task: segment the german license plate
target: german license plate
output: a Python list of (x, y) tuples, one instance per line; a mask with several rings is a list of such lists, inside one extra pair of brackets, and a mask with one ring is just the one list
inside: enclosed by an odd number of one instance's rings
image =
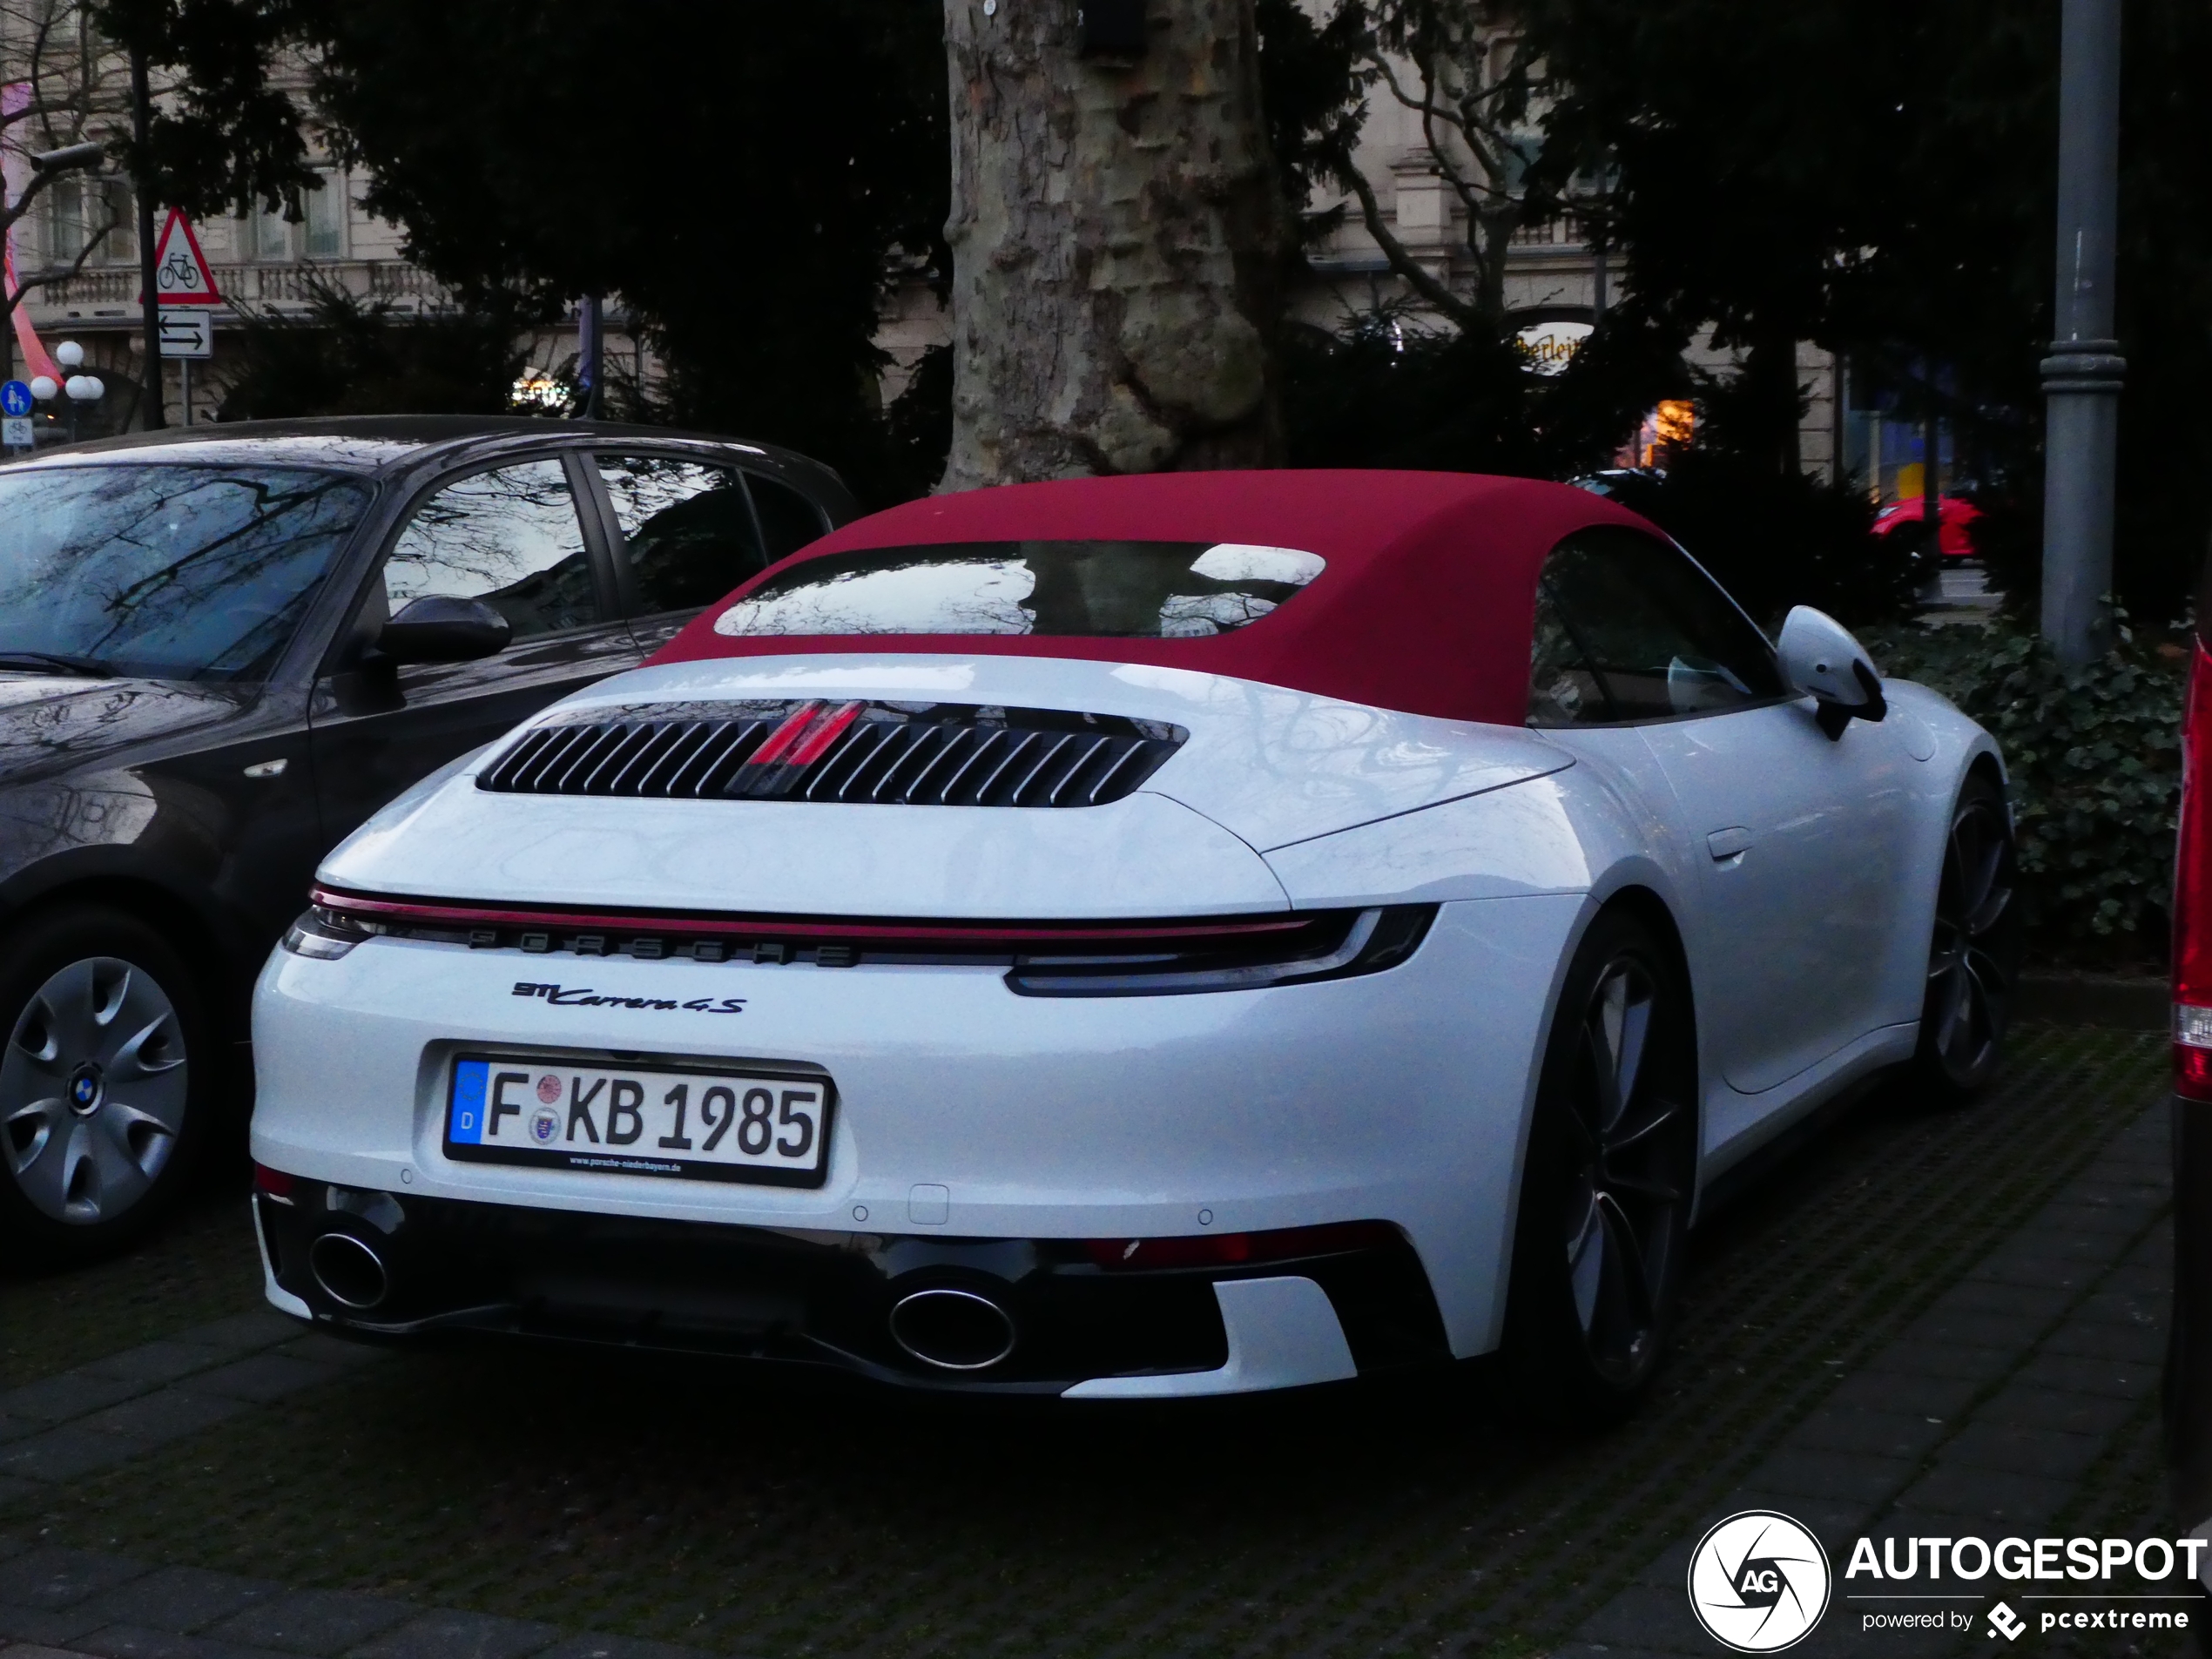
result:
[(693, 1070), (677, 1067), (583, 1064), (550, 1057), (461, 1055), (452, 1064), (444, 1136), (445, 1153), (456, 1160), (520, 1163), (602, 1172), (814, 1187), (824, 1182), (833, 1089), (819, 1074), (765, 1070)]

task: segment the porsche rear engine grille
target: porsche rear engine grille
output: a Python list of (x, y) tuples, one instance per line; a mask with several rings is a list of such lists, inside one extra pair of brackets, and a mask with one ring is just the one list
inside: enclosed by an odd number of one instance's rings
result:
[(676, 799), (742, 799), (920, 806), (1079, 807), (1107, 804), (1130, 795), (1189, 737), (1178, 725), (1091, 714), (966, 705), (911, 705), (817, 700), (629, 707), (533, 729), (477, 777), (479, 789), (504, 792)]

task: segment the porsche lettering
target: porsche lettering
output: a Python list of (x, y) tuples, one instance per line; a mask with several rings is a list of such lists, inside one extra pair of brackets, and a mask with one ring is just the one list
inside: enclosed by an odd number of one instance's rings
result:
[(591, 987), (572, 988), (552, 982), (518, 981), (513, 985), (513, 996), (539, 998), (552, 1005), (564, 1007), (685, 1011), (715, 1014), (741, 1014), (747, 1000), (741, 997), (698, 997), (682, 999), (602, 993)]

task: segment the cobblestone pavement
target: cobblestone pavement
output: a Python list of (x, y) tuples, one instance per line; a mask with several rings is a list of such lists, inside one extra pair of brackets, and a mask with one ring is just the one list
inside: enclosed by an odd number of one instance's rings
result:
[(211, 1181), (186, 1214), (165, 1231), (158, 1244), (100, 1266), (69, 1273), (30, 1277), (0, 1276), (0, 1390), (50, 1377), (76, 1365), (100, 1359), (123, 1348), (222, 1317), (262, 1308), (260, 1269), (252, 1250), (244, 1248), (239, 1224), (246, 1199), (243, 1181)]
[[(398, 1355), (341, 1366), (346, 1351), (258, 1317), (199, 1321), (105, 1363), (53, 1339), (78, 1368), (0, 1398), (0, 1639), (122, 1659), (226, 1659), (242, 1651), (370, 1659), (647, 1659), (668, 1644), (757, 1656), (1568, 1654), (1702, 1651), (1680, 1586), (1688, 1546), (1710, 1518), (1763, 1499), (1846, 1547), (1852, 1532), (2167, 1531), (2153, 1407), (2164, 1255), (2162, 1039), (2046, 1028), (2024, 1034), (2006, 1083), (1971, 1110), (1932, 1113), (1896, 1090), (1871, 1099), (1697, 1236), (1685, 1325), (1659, 1393), (1628, 1425), (1593, 1439), (1547, 1440), (1501, 1420), (1477, 1375), (1289, 1397), (1109, 1410), (987, 1407), (767, 1384), (718, 1369), (496, 1351)], [(1845, 1583), (1811, 1651), (1920, 1652), (1903, 1636), (1865, 1637)], [(0, 1284), (0, 1319), (33, 1305), (75, 1317), (53, 1290)], [(204, 1315), (234, 1264), (212, 1250), (192, 1310)]]

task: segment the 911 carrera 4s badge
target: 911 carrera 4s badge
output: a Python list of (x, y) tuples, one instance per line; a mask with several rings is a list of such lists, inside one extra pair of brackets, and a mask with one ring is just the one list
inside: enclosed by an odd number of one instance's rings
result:
[(611, 1065), (544, 1056), (462, 1056), (452, 1063), (443, 1143), (447, 1156), (460, 1161), (523, 1163), (582, 1170), (799, 1186), (819, 1186), (825, 1177), (833, 1088), (826, 1076), (799, 1066), (729, 1069), (722, 1064)]
[(591, 987), (565, 987), (556, 982), (517, 981), (511, 995), (520, 997), (538, 997), (555, 1006), (686, 1011), (718, 1014), (742, 1014), (746, 998), (705, 996), (685, 999), (628, 995), (618, 993), (603, 993)]

